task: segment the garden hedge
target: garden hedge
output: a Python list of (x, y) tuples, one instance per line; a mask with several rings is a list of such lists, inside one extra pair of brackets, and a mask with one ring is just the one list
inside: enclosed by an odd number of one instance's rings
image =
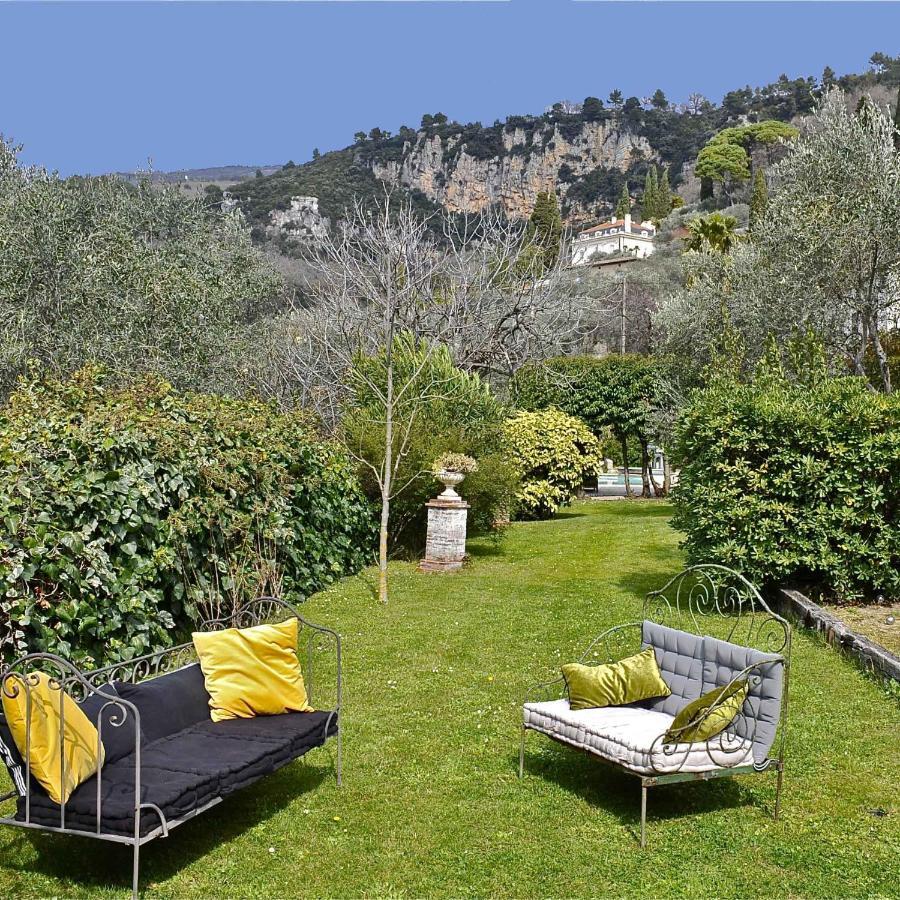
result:
[(219, 609), (259, 591), (281, 591), (286, 598), (298, 601), (341, 575), (357, 570), (370, 558), (374, 535), (371, 513), (347, 459), (331, 445), (317, 440), (301, 413), (281, 413), (261, 402), (175, 392), (166, 382), (149, 378), (126, 388), (109, 388), (98, 370), (88, 368), (66, 381), (24, 381), (0, 414), (0, 643), (4, 659), (26, 650), (56, 651), (92, 663), (126, 659), (170, 645), (188, 632), (200, 612)]
[(681, 468), (673, 525), (686, 534), (685, 547), (691, 562), (716, 561), (737, 569), (757, 583), (794, 586), (828, 598), (846, 600), (900, 597), (900, 396), (872, 393), (861, 378), (826, 378), (810, 384), (792, 383), (782, 377), (765, 377), (747, 385), (724, 377), (696, 394), (678, 423), (676, 452)]

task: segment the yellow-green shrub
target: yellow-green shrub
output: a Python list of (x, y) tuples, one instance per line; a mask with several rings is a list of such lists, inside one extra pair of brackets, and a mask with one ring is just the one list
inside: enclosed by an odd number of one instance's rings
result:
[(523, 482), (516, 495), (517, 515), (522, 518), (548, 518), (553, 516), (560, 507), (568, 504), (582, 485), (586, 476), (596, 473), (602, 464), (600, 443), (585, 423), (554, 408), (537, 411), (521, 411), (509, 418), (503, 428), (508, 451), (519, 468)]

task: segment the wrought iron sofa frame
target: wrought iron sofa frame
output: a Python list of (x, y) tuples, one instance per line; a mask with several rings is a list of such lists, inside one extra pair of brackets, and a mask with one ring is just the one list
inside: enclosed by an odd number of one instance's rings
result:
[[(739, 573), (717, 563), (690, 566), (672, 578), (661, 588), (648, 594), (643, 603), (643, 621), (620, 624), (607, 629), (592, 640), (578, 661), (584, 664), (617, 661), (639, 650), (644, 621), (665, 625), (702, 637), (715, 637), (772, 655), (783, 667), (781, 704), (776, 739), (763, 763), (730, 766), (720, 761), (737, 746), (727, 739), (730, 728), (706, 743), (706, 751), (715, 767), (704, 771), (686, 772), (680, 771), (688, 757), (686, 752), (674, 771), (657, 771), (652, 775), (641, 774), (555, 736), (533, 729), (523, 721), (520, 738), (519, 777), (524, 775), (526, 733), (531, 729), (572, 749), (582, 750), (600, 762), (639, 779), (641, 786), (640, 847), (646, 848), (647, 789), (661, 785), (775, 771), (777, 775), (773, 817), (776, 821), (780, 811), (787, 729), (788, 692), (791, 648), (791, 627), (785, 619), (771, 611), (756, 587)], [(523, 703), (529, 703), (551, 692), (556, 700), (568, 696), (564, 677), (560, 677), (529, 688)], [(771, 661), (748, 666), (733, 676), (728, 687), (743, 679), (752, 684), (759, 683), (762, 666), (771, 665)], [(665, 758), (677, 754), (678, 744), (665, 745), (662, 734), (652, 745), (652, 751), (659, 749)], [(711, 617), (718, 617), (725, 624), (724, 635), (712, 635), (702, 625)], [(746, 703), (734, 721), (746, 721), (752, 739), (755, 735), (757, 720), (747, 713)], [(723, 702), (722, 698), (708, 708), (703, 719), (715, 714)], [(650, 752), (651, 765), (656, 770), (656, 752)]]
[[(140, 712), (135, 704), (104, 689), (113, 681), (141, 682), (176, 670), (198, 660), (192, 643), (184, 644), (84, 673), (68, 660), (52, 653), (33, 653), (22, 656), (0, 671), (0, 688), (9, 696), (21, 686), (27, 691), (26, 724), (28, 738), (24, 760), (24, 820), (0, 814), (0, 825), (86, 837), (133, 846), (132, 896), (138, 898), (140, 848), (154, 839), (167, 837), (173, 829), (222, 802), (223, 797), (218, 797), (176, 819), (169, 819), (154, 803), (141, 803), (141, 739)], [(113, 727), (121, 727), (131, 715), (135, 725), (135, 787), (134, 834), (129, 836), (102, 831), (102, 766), (96, 777), (97, 802), (96, 825), (93, 830), (71, 827), (66, 823), (66, 803), (60, 804), (60, 823), (56, 827), (31, 821), (30, 732), (31, 704), (29, 676), (39, 671), (50, 674), (52, 690), (60, 689), (60, 716), (63, 721), (63, 691), (82, 701), (92, 694), (106, 699), (97, 715), (98, 745), (102, 742), (104, 719)], [(342, 679), (341, 636), (333, 629), (314, 623), (303, 617), (293, 606), (278, 598), (260, 597), (227, 615), (201, 620), (200, 629), (207, 630), (230, 627), (246, 627), (269, 621), (297, 617), (299, 623), (298, 656), (306, 630), (304, 679), (309, 701), (313, 702), (315, 681), (314, 657), (317, 639), (328, 638), (333, 644), (336, 668), (335, 702), (324, 723), (325, 742), (332, 735), (336, 740), (335, 774), (338, 787), (342, 782), (342, 746), (341, 725)], [(141, 831), (142, 813), (150, 810), (159, 817), (159, 825), (144, 835)], [(0, 808), (9, 801), (23, 800), (21, 792), (14, 790), (0, 795)], [(66, 770), (65, 754), (61, 753), (61, 780), (65, 783)], [(276, 771), (294, 759), (289, 759), (274, 766)], [(13, 686), (7, 689), (7, 680), (12, 675)], [(333, 720), (336, 733), (328, 735)], [(113, 709), (107, 717), (102, 714), (109, 708)]]

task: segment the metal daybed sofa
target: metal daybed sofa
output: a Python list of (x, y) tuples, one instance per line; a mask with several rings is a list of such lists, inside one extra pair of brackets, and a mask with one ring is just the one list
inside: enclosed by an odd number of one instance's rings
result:
[(15, 789), (0, 796), (0, 824), (87, 837), (133, 846), (132, 892), (138, 897), (140, 847), (221, 802), (225, 798), (335, 737), (337, 783), (341, 784), (341, 639), (335, 631), (304, 619), (293, 607), (278, 599), (264, 596), (223, 617), (202, 622), (203, 631), (248, 626), (298, 617), (298, 650), (310, 704), (321, 700), (318, 681), (327, 685), (326, 709), (277, 715), (212, 722), (204, 682), (192, 642), (93, 671), (82, 672), (68, 660), (49, 653), (26, 654), (0, 672), (0, 686), (5, 690), (29, 690), (29, 676), (41, 670), (52, 678), (51, 686), (71, 695), (93, 721), (106, 750), (106, 762), (96, 774), (77, 787), (65, 804), (55, 804), (29, 772), (28, 745), (24, 760), (15, 747), (0, 710), (0, 755), (9, 771)]
[[(524, 775), (526, 732), (535, 731), (565, 745), (574, 747), (641, 780), (640, 847), (646, 847), (647, 789), (676, 782), (776, 771), (777, 778), (774, 818), (778, 817), (783, 777), (791, 638), (789, 623), (769, 609), (756, 587), (737, 573), (721, 565), (705, 564), (688, 568), (645, 598), (642, 621), (612, 627), (593, 640), (578, 662), (589, 665), (613, 662), (652, 646), (662, 677), (671, 690), (671, 695), (624, 706), (571, 711), (563, 677), (533, 687), (524, 699), (518, 776)], [(726, 729), (706, 742), (665, 743), (664, 736), (679, 711), (693, 700), (715, 688), (732, 685), (741, 680), (748, 681), (748, 695), (735, 719)], [(709, 707), (707, 715), (714, 714), (722, 700)]]

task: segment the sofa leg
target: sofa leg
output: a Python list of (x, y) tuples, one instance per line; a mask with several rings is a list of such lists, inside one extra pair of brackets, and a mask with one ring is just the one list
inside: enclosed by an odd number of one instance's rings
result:
[(783, 762), (779, 761), (777, 773), (775, 807), (774, 809), (773, 820), (777, 821), (779, 817), (780, 811), (782, 786), (783, 782)]
[(524, 726), (521, 729), (519, 761), (519, 768), (518, 777), (522, 778), (524, 774), (524, 758), (525, 742), (526, 730)]
[(133, 900), (138, 900), (139, 894), (139, 864), (140, 844), (136, 842), (133, 846), (133, 870), (132, 893)]
[(640, 846), (643, 850), (646, 846), (646, 823), (647, 801), (647, 796), (648, 790), (647, 786), (642, 783), (641, 796), (641, 814), (640, 837)]
[(337, 752), (336, 775), (337, 785), (338, 787), (342, 786), (342, 730), (339, 724), (337, 731)]

